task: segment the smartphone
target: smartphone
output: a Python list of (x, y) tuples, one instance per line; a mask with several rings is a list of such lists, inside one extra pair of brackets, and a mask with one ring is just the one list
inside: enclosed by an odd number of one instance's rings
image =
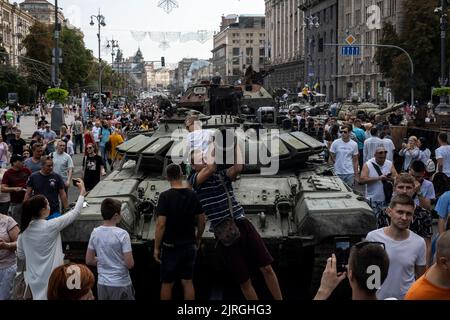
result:
[(337, 271), (338, 273), (347, 271), (346, 265), (347, 267), (350, 252), (351, 244), (350, 239), (347, 237), (338, 237), (336, 238), (335, 239), (335, 248), (334, 252), (336, 257), (336, 263)]
[(75, 187), (78, 185), (76, 184), (80, 181), (77, 179), (72, 179), (72, 182)]

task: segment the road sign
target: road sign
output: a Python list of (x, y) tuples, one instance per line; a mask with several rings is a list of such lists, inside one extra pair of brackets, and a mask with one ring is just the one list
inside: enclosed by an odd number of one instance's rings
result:
[(351, 45), (356, 42), (356, 38), (352, 35), (350, 35), (346, 37), (345, 40), (348, 44), (348, 45), (352, 46)]
[(341, 55), (344, 56), (359, 56), (360, 54), (360, 47), (358, 46), (343, 46), (341, 49)]

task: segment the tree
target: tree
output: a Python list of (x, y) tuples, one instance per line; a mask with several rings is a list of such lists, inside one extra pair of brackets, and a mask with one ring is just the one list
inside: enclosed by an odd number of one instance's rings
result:
[[(30, 28), (30, 32), (23, 41), (22, 44), (26, 49), (25, 57), (31, 59), (41, 62), (50, 66), (52, 62), (52, 50), (53, 46), (52, 35), (52, 30), (50, 26), (37, 22)], [(51, 77), (51, 70), (44, 65), (28, 60), (24, 60), (25, 71), (27, 74), (28, 82), (35, 85), (39, 92), (43, 92), (51, 85), (50, 81)]]
[(95, 75), (93, 72), (97, 63), (94, 62), (92, 52), (85, 47), (83, 38), (83, 34), (76, 29), (70, 29), (64, 26), (61, 36), (61, 46), (63, 54), (63, 63), (61, 66), (61, 74), (62, 86), (70, 90), (86, 86)]
[[(429, 99), (430, 91), (430, 87), (439, 85), (438, 82), (440, 66), (440, 41), (439, 18), (434, 12), (436, 3), (432, 1), (414, 0), (405, 0), (403, 6), (405, 10), (404, 14), (405, 18), (402, 25), (398, 26), (399, 35), (391, 24), (387, 23), (383, 25), (383, 30), (381, 44), (390, 44), (399, 46), (406, 50), (411, 56), (415, 67), (415, 93), (418, 100), (424, 101)], [(391, 80), (391, 87), (397, 100), (407, 100), (409, 96), (410, 82), (410, 71), (409, 63), (406, 56), (399, 50), (382, 48), (377, 50), (376, 59), (382, 73)]]

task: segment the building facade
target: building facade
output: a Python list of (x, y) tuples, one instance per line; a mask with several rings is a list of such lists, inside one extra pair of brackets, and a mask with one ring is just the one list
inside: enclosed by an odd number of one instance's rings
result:
[(297, 92), (300, 87), (304, 85), (304, 75), (305, 71), (304, 64), (304, 58), (305, 54), (304, 47), (303, 11), (299, 9), (302, 0), (265, 0), (265, 8), (266, 22), (265, 33), (266, 35), (265, 44), (266, 69), (273, 68), (274, 72), (269, 75), (266, 79), (266, 86), (273, 89), (282, 88), (290, 89), (293, 92)]
[[(355, 45), (362, 44), (379, 44), (382, 36), (382, 23), (389, 21), (395, 26), (397, 32), (401, 32), (400, 28), (405, 17), (404, 0), (340, 0), (338, 9), (339, 21), (338, 43), (345, 43), (345, 38), (350, 35), (354, 36), (356, 40)], [(338, 88), (338, 97), (345, 99), (356, 96), (364, 100), (378, 102), (382, 100), (393, 101), (394, 97), (390, 95), (389, 82), (380, 72), (379, 67), (374, 60), (374, 58), (377, 48), (372, 46), (361, 46), (360, 56), (343, 56), (339, 51), (338, 60), (338, 66), (336, 75)], [(380, 18), (381, 23), (377, 25), (371, 18), (375, 13), (373, 10), (379, 10)]]
[(251, 65), (256, 72), (264, 69), (266, 61), (265, 42), (266, 34), (265, 17), (262, 15), (230, 15), (226, 16), (222, 16), (221, 31), (214, 35), (214, 47), (212, 51), (213, 55), (213, 73), (219, 73), (225, 83), (232, 84), (237, 80), (242, 78), (246, 69)]
[(189, 70), (191, 69), (191, 65), (197, 61), (199, 60), (196, 58), (184, 58), (178, 63), (178, 67), (175, 69), (174, 74), (173, 85), (174, 89), (178, 92), (184, 92), (186, 89), (191, 79), (188, 76)]
[(307, 67), (305, 69), (305, 81), (310, 87), (314, 87), (316, 91), (326, 95), (328, 101), (333, 101), (337, 96), (337, 60), (339, 49), (337, 46), (330, 46), (326, 44), (336, 44), (338, 39), (338, 0), (314, 0), (312, 1), (306, 0), (302, 2), (302, 7), (304, 14), (304, 18), (303, 25), (305, 33), (305, 63)]
[[(55, 6), (51, 3), (45, 0), (26, 0), (20, 3), (20, 8), (36, 18), (40, 22), (44, 24), (55, 24)], [(65, 18), (62, 12), (59, 9), (58, 14), (58, 21), (61, 23), (65, 23)]]
[(12, 4), (7, 0), (0, 0), (0, 43), (5, 49), (8, 55), (9, 62), (14, 66), (19, 66), (19, 56), (25, 55), (25, 49), (21, 44), (23, 39), (28, 35), (30, 27), (35, 23), (36, 19), (28, 13), (20, 9), (17, 3)]

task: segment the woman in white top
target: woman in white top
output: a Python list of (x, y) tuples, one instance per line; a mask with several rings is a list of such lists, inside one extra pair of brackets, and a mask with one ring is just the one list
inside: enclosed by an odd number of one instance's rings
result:
[(76, 205), (71, 211), (57, 218), (50, 220), (46, 220), (49, 215), (50, 211), (48, 200), (42, 195), (37, 195), (24, 202), (23, 207), (22, 226), (23, 230), (19, 236), (17, 243), (17, 255), (19, 259), (26, 260), (26, 265), (25, 280), (30, 289), (35, 300), (47, 300), (47, 290), (49, 278), (53, 270), (64, 263), (64, 259), (60, 231), (72, 223), (80, 214), (83, 204), (86, 192), (84, 184), (82, 180), (78, 179), (77, 186), (80, 192)]
[(408, 172), (410, 166), (413, 161), (419, 159), (420, 153), (420, 151), (417, 145), (418, 143), (418, 138), (414, 136), (410, 136), (408, 140), (408, 144), (404, 143), (402, 144), (402, 148), (399, 152), (400, 156), (404, 157), (404, 162), (402, 168), (403, 172)]
[(418, 147), (420, 151), (419, 159), (417, 159), (421, 161), (426, 165), (431, 156), (431, 151), (426, 146), (426, 140), (424, 137), (420, 137), (418, 141)]

